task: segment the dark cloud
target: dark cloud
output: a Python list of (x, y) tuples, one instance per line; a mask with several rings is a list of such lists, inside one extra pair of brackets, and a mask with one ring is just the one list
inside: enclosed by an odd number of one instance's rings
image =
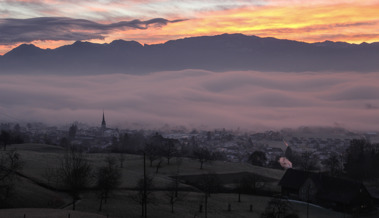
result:
[(25, 121), (40, 121), (52, 123), (68, 123), (76, 120), (96, 125), (100, 123), (102, 109), (105, 109), (107, 120), (110, 126), (129, 126), (133, 123), (148, 124), (152, 127), (166, 124), (193, 127), (206, 126), (210, 128), (233, 128), (240, 127), (246, 129), (310, 126), (333, 126), (337, 123), (351, 129), (375, 130), (379, 128), (379, 119), (377, 107), (379, 103), (378, 89), (376, 84), (379, 79), (379, 73), (292, 73), (243, 71), (218, 73), (200, 70), (184, 70), (172, 72), (159, 72), (140, 76), (119, 74), (88, 76), (25, 76), (0, 75), (0, 112)]
[(368, 103), (367, 102), (365, 106), (367, 110), (368, 109), (379, 109), (379, 107), (376, 106), (372, 104)]
[(106, 35), (112, 31), (129, 28), (138, 29), (146, 29), (152, 26), (163, 26), (169, 23), (179, 22), (184, 20), (172, 20), (172, 21), (161, 18), (157, 18), (143, 21), (137, 19), (129, 21), (124, 21), (108, 24), (103, 24), (84, 19), (75, 19), (64, 17), (37, 17), (39, 18), (21, 19), (0, 19), (0, 44), (6, 45), (7, 44), (13, 44), (21, 42), (31, 42), (37, 40), (66, 40), (71, 41), (97, 39), (104, 39)]

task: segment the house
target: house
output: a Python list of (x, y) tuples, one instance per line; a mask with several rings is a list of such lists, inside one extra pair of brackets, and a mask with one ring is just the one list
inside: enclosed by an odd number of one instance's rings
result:
[(283, 176), (279, 183), (282, 190), (282, 195), (292, 199), (300, 200), (312, 203), (342, 211), (361, 212), (366, 211), (370, 211), (373, 207), (374, 200), (362, 182), (341, 178), (332, 177), (321, 173), (308, 172), (294, 169), (287, 169), (286, 173)]

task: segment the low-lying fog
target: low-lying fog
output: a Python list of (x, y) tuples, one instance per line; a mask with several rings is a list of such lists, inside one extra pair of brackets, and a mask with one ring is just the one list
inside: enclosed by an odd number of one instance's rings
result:
[(201, 126), (211, 128), (234, 128), (253, 129), (307, 126), (337, 126), (357, 130), (379, 130), (379, 73), (295, 73), (246, 71), (240, 72), (213, 72), (201, 70), (184, 70), (172, 72), (158, 72), (140, 76), (121, 74), (86, 76), (0, 75), (0, 122), (39, 121), (54, 124), (65, 124), (77, 121), (100, 126), (102, 112), (104, 108), (107, 124), (111, 127), (132, 127), (136, 122), (157, 127), (164, 124), (194, 127)]

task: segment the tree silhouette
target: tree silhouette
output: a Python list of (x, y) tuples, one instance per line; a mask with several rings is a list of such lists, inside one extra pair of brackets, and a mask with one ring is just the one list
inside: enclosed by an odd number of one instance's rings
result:
[(340, 156), (337, 153), (333, 152), (332, 152), (327, 159), (323, 161), (323, 163), (328, 169), (331, 176), (337, 176), (342, 173), (342, 164)]
[(97, 181), (96, 182), (96, 186), (99, 191), (99, 196), (100, 200), (99, 211), (101, 211), (102, 210), (103, 200), (106, 205), (109, 194), (116, 188), (120, 185), (121, 181), (121, 173), (120, 169), (116, 166), (116, 158), (109, 156), (105, 159), (106, 164), (104, 165), (106, 166), (102, 166), (97, 169), (96, 176)]
[(165, 139), (162, 145), (161, 150), (162, 154), (167, 160), (167, 164), (170, 165), (170, 159), (174, 157), (177, 153), (177, 149), (176, 144), (177, 141), (173, 139)]
[(193, 153), (193, 157), (198, 160), (199, 160), (200, 164), (200, 169), (203, 169), (203, 165), (206, 161), (207, 162), (211, 161), (212, 157), (212, 155), (208, 148), (202, 147), (195, 147)]
[(73, 139), (76, 137), (77, 130), (78, 128), (76, 123), (75, 123), (71, 125), (69, 129), (69, 136), (72, 140)]
[(0, 141), (3, 145), (4, 152), (6, 150), (6, 146), (11, 143), (11, 134), (10, 132), (5, 130), (1, 130), (0, 139)]
[(266, 163), (267, 159), (266, 154), (262, 151), (254, 151), (249, 157), (248, 161), (253, 165), (260, 166), (264, 166)]
[(91, 180), (92, 176), (91, 171), (92, 173), (92, 168), (90, 164), (83, 154), (83, 153), (79, 152), (72, 148), (70, 148), (64, 155), (61, 161), (60, 165), (57, 170), (57, 176), (62, 186), (68, 191), (72, 198), (73, 210), (75, 210), (75, 204), (78, 199), (81, 192), (84, 188), (88, 186)]
[(141, 215), (142, 217), (146, 217), (147, 216), (146, 211), (147, 213), (146, 206), (147, 208), (147, 204), (155, 202), (155, 197), (153, 191), (154, 186), (153, 179), (152, 177), (146, 176), (146, 179), (142, 178), (138, 180), (136, 188), (137, 188), (137, 194), (133, 195), (132, 198), (135, 201), (141, 205)]
[(295, 213), (293, 208), (289, 201), (285, 199), (275, 198), (277, 197), (273, 198), (268, 202), (264, 212), (261, 214), (261, 218), (281, 218), (294, 217), (298, 217)]
[(300, 168), (306, 171), (313, 170), (315, 170), (319, 168), (318, 163), (318, 156), (313, 152), (306, 151), (302, 153), (301, 152), (300, 163)]
[(174, 213), (174, 204), (178, 201), (182, 200), (185, 196), (185, 194), (181, 193), (179, 195), (179, 176), (176, 174), (173, 178), (173, 180), (167, 185), (165, 195), (167, 198), (171, 207), (171, 213)]
[(7, 201), (11, 195), (11, 192), (15, 184), (16, 177), (18, 172), (22, 170), (24, 164), (19, 154), (15, 151), (1, 151), (0, 154), (0, 208), (5, 207), (9, 205)]
[(346, 152), (347, 154), (346, 162), (345, 166), (345, 170), (348, 176), (355, 179), (369, 179), (374, 178), (379, 176), (379, 173), (377, 169), (377, 165), (375, 165), (379, 163), (379, 153), (374, 148), (372, 144), (363, 139), (355, 139), (351, 141), (349, 146)]

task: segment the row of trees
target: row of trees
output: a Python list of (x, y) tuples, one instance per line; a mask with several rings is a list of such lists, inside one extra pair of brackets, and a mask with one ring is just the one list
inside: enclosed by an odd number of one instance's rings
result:
[(307, 171), (320, 169), (320, 165), (323, 165), (328, 171), (331, 176), (347, 176), (353, 179), (357, 179), (361, 180), (379, 178), (379, 171), (377, 167), (379, 164), (379, 145), (370, 143), (370, 142), (364, 139), (353, 139), (343, 155), (332, 151), (327, 158), (319, 163), (319, 156), (314, 152), (307, 151), (300, 153), (294, 152), (289, 146), (286, 150), (285, 155), (292, 163), (296, 167), (301, 169)]
[(76, 202), (80, 197), (81, 192), (90, 186), (94, 184), (98, 194), (99, 202), (99, 211), (102, 210), (103, 203), (107, 203), (110, 193), (120, 185), (121, 181), (121, 171), (118, 165), (115, 157), (107, 156), (104, 160), (103, 165), (97, 168), (93, 168), (87, 157), (81, 152), (71, 147), (66, 152), (60, 161), (58, 167), (51, 169), (46, 169), (45, 176), (49, 183), (53, 178), (57, 183), (58, 187), (68, 192), (72, 198), (72, 207), (74, 211), (76, 207)]
[(361, 180), (368, 179), (379, 178), (379, 168), (378, 170), (379, 162), (379, 145), (371, 143), (364, 139), (353, 139), (350, 144), (346, 151), (346, 162), (344, 166), (347, 175), (352, 178)]
[(19, 144), (24, 143), (24, 140), (22, 136), (19, 131), (13, 131), (5, 130), (1, 130), (0, 137), (0, 143), (2, 146), (4, 151), (5, 149), (6, 151), (7, 146), (11, 144)]

